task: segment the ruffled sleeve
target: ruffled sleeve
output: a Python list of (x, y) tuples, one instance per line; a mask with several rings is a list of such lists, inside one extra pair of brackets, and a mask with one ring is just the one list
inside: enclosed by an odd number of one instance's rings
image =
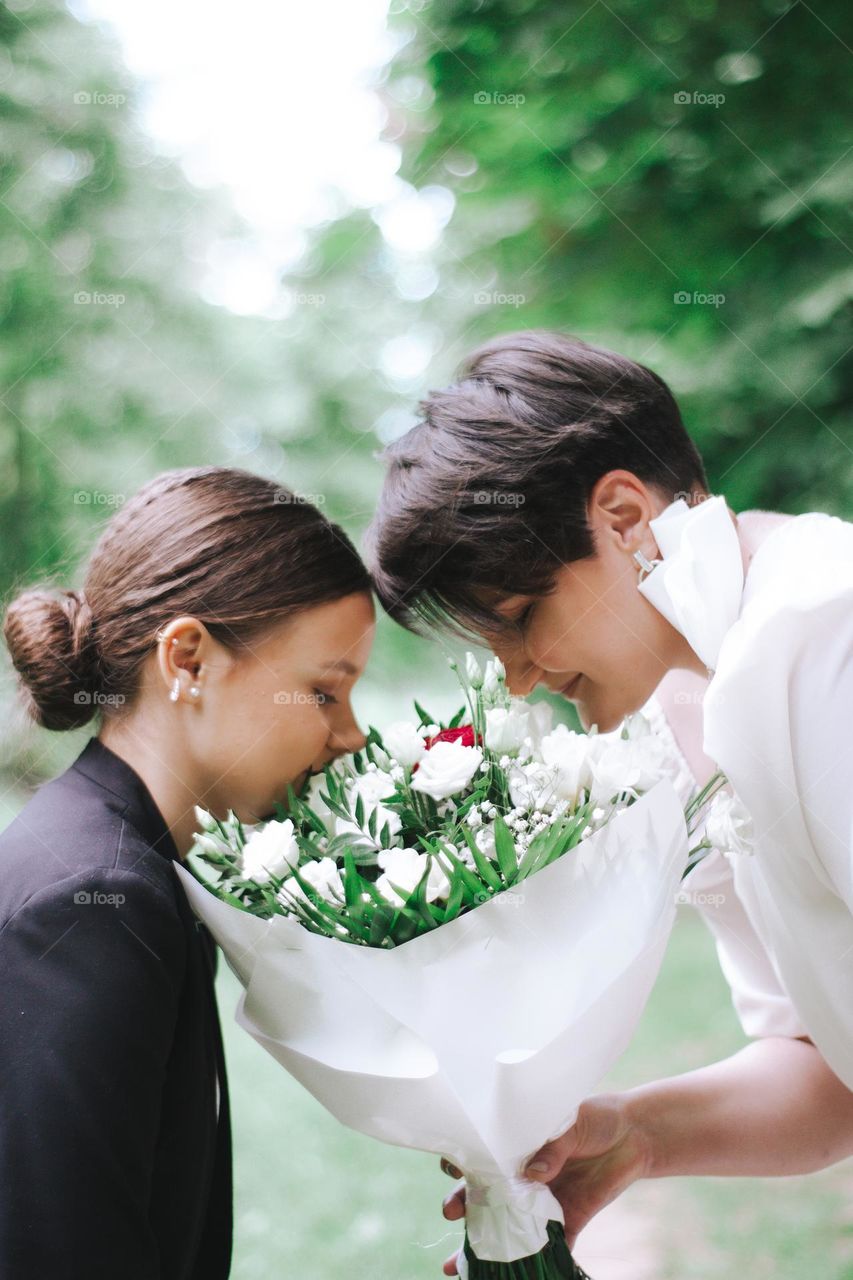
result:
[[(715, 851), (707, 855), (683, 882), (678, 901), (697, 910), (713, 936), (720, 967), (731, 989), (733, 1006), (744, 1033), (753, 1038), (772, 1036), (801, 1037), (807, 1033), (781, 981), (772, 958), (760, 940), (735, 889), (732, 864), (723, 854)], [(641, 711), (664, 746), (674, 786), (684, 805), (700, 786), (679, 745), (659, 699), (653, 696)], [(701, 828), (693, 837), (696, 844), (702, 837)]]

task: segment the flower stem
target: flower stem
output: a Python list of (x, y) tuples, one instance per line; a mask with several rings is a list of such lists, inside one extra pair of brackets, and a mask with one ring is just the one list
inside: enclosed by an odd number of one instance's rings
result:
[(574, 1260), (568, 1248), (562, 1224), (552, 1220), (548, 1225), (548, 1242), (538, 1254), (511, 1262), (504, 1263), (480, 1260), (474, 1253), (466, 1236), (463, 1248), (468, 1265), (469, 1280), (590, 1280), (589, 1276)]

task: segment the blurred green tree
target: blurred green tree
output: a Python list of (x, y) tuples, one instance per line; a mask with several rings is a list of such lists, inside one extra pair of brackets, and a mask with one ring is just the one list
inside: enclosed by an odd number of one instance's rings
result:
[(75, 562), (103, 517), (156, 470), (192, 461), (219, 460), (241, 451), (240, 422), (245, 400), (262, 379), (250, 356), (258, 341), (253, 324), (203, 301), (199, 293), (208, 248), (217, 239), (242, 234), (238, 223), (217, 193), (193, 189), (174, 162), (155, 155), (134, 118), (134, 89), (112, 42), (97, 26), (78, 21), (56, 0), (38, 0), (27, 6), (0, 5), (0, 324), (0, 569), (4, 589)]
[(853, 94), (851, 9), (841, 0), (812, 7), (803, 0), (771, 0), (745, 7), (734, 0), (676, 0), (662, 9), (636, 0), (411, 0), (391, 6), (400, 42), (384, 94), (390, 111), (389, 135), (402, 139), (403, 177), (419, 188), (437, 185), (454, 193), (456, 208), (434, 257), (442, 281), (420, 315), (478, 338), (511, 328), (558, 327), (641, 359), (670, 380), (708, 463), (711, 481), (738, 510), (750, 505), (853, 514), (853, 272), (851, 226), (853, 154), (848, 136)]
[[(259, 416), (273, 422), (279, 409), (269, 325), (205, 302), (201, 292), (212, 246), (239, 242), (248, 234), (219, 192), (193, 188), (174, 161), (157, 155), (135, 118), (135, 88), (112, 38), (97, 24), (78, 21), (60, 0), (36, 0), (28, 4), (0, 4), (0, 580), (4, 599), (20, 586), (51, 577), (71, 581), (104, 520), (147, 478), (166, 467), (213, 462), (272, 468), (271, 459), (254, 459), (261, 435)], [(30, 736), (10, 733), (2, 746), (20, 774), (28, 759), (54, 761), (51, 749), (29, 752)], [(2, 702), (12, 696), (7, 669)]]

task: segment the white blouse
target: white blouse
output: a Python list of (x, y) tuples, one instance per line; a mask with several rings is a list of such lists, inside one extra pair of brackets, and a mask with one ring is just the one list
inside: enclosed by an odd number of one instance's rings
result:
[[(808, 1034), (783, 986), (770, 955), (754, 929), (743, 903), (735, 890), (732, 864), (721, 852), (715, 851), (708, 854), (690, 873), (683, 883), (678, 901), (697, 911), (712, 934), (720, 967), (731, 990), (734, 1009), (745, 1034), (750, 1037), (781, 1036), (796, 1037)], [(674, 786), (685, 805), (700, 786), (680, 748), (659, 700), (654, 695), (642, 709), (654, 732), (664, 744)], [(702, 840), (702, 826), (694, 834), (693, 845)]]
[(642, 590), (658, 576), (660, 566), (647, 577), (640, 590), (678, 627), (714, 671), (704, 699), (704, 751), (720, 766), (753, 820), (754, 853), (733, 858), (725, 869), (716, 855), (684, 881), (696, 891), (719, 873), (721, 885), (733, 885), (740, 903), (734, 916), (706, 911), (742, 1022), (749, 1034), (809, 1035), (837, 1075), (853, 1089), (853, 616), (853, 524), (819, 512), (790, 519), (767, 536), (749, 563), (745, 578), (733, 559), (731, 538), (738, 539), (722, 498), (713, 498), (691, 511), (679, 500), (650, 524), (667, 526), (661, 547), (667, 569), (652, 591)]

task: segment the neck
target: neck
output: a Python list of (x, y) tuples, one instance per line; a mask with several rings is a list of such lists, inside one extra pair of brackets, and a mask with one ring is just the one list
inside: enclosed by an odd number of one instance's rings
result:
[(672, 627), (673, 635), (673, 648), (666, 666), (667, 673), (673, 670), (691, 671), (707, 679), (712, 674), (702, 660), (691, 646), (685, 637), (676, 628)]
[(197, 825), (193, 806), (198, 802), (197, 790), (186, 781), (181, 765), (179, 745), (164, 750), (162, 733), (147, 732), (143, 714), (130, 714), (122, 719), (105, 721), (98, 735), (100, 741), (122, 759), (139, 775), (149, 790), (169, 829), (181, 859), (185, 858), (192, 846)]

